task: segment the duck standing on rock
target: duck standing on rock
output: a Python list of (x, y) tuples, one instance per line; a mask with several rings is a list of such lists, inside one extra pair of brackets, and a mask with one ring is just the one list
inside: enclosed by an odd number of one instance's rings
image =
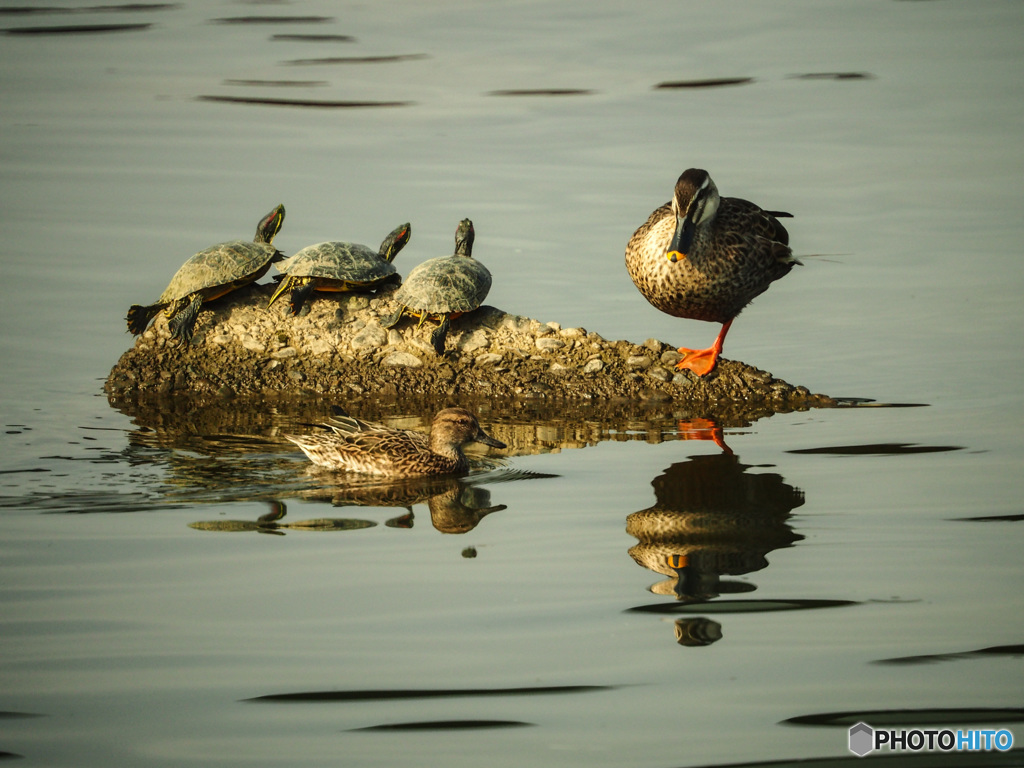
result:
[(679, 349), (683, 357), (676, 365), (677, 370), (689, 369), (699, 376), (707, 375), (715, 366), (732, 322), (749, 302), (800, 263), (791, 253), (787, 229), (777, 220), (792, 214), (765, 210), (750, 202), (737, 198), (722, 197), (707, 171), (689, 168), (676, 181), (673, 199), (653, 211), (646, 222), (635, 231), (626, 248), (625, 261), (631, 279), (646, 299), (656, 308), (672, 316), (721, 323), (722, 328), (712, 347), (703, 350)]
[(480, 426), (475, 416), (464, 408), (447, 408), (434, 415), (429, 438), (418, 431), (393, 429), (347, 416), (333, 418), (326, 425), (332, 431), (316, 435), (284, 436), (299, 447), (315, 465), (331, 469), (400, 478), (435, 475), (460, 474), (468, 471), (469, 463), (461, 448), (472, 441), (496, 448), (506, 448), (505, 444), (489, 436)]

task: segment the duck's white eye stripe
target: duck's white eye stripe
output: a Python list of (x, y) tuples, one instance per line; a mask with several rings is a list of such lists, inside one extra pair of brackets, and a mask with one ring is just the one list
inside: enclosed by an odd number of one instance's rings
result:
[(702, 190), (706, 189), (709, 185), (711, 180), (710, 181), (710, 176), (707, 176), (704, 181), (701, 185), (699, 189)]

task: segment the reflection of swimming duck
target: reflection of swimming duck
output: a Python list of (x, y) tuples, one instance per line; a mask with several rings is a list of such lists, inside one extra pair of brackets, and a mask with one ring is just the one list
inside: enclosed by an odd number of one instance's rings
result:
[(281, 522), (287, 512), (285, 504), (275, 500), (268, 502), (271, 508), (270, 512), (260, 516), (255, 520), (230, 520), (220, 519), (213, 521), (197, 521), (188, 525), (195, 530), (226, 532), (254, 532), (283, 536), (286, 529), (310, 531), (339, 531), (356, 530), (372, 527), (377, 524), (368, 520), (333, 518), (303, 519), (286, 523)]
[(326, 424), (332, 432), (313, 435), (295, 436), (283, 435), (298, 445), (314, 464), (332, 469), (396, 477), (406, 477), (466, 473), (469, 464), (461, 447), (473, 441), (497, 448), (507, 447), (485, 433), (474, 415), (462, 408), (446, 408), (435, 415), (429, 437), (415, 431), (394, 429), (349, 417), (336, 417)]
[[(433, 525), (440, 533), (465, 533), (475, 528), (486, 515), (508, 508), (505, 504), (491, 505), (490, 490), (473, 485), (469, 481), (449, 476), (436, 477), (420, 477), (394, 481), (378, 481), (356, 485), (346, 484), (327, 496), (334, 506), (405, 507), (411, 514), (388, 522), (391, 527), (412, 527), (412, 505), (424, 503), (428, 505)], [(324, 497), (322, 490), (305, 495), (312, 499)]]
[(673, 316), (722, 323), (722, 328), (712, 347), (703, 350), (679, 349), (683, 356), (676, 367), (704, 376), (714, 368), (733, 320), (751, 300), (766, 290), (772, 282), (786, 275), (797, 262), (790, 249), (788, 233), (778, 219), (792, 214), (767, 211), (745, 200), (720, 196), (716, 186), (705, 170), (689, 169), (678, 178), (672, 200), (656, 209), (630, 239), (625, 256), (627, 270), (638, 289), (654, 307)]
[(487, 489), (471, 486), (461, 486), (430, 498), (428, 504), (432, 524), (439, 532), (449, 534), (464, 534), (474, 529), (487, 514), (506, 509), (506, 505), (490, 505), (490, 493)]

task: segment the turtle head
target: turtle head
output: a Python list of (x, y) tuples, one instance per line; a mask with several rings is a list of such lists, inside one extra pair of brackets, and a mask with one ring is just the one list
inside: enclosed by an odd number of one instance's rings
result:
[(280, 204), (262, 219), (258, 225), (255, 238), (255, 242), (271, 244), (274, 238), (283, 224), (285, 216), (285, 209), (283, 204)]
[(475, 238), (475, 232), (473, 224), (471, 220), (467, 218), (461, 221), (457, 228), (455, 236), (455, 255), (470, 257), (472, 252), (473, 243)]
[(671, 206), (676, 219), (676, 227), (666, 253), (668, 260), (673, 263), (687, 257), (692, 246), (697, 227), (713, 218), (719, 206), (720, 198), (717, 188), (707, 172), (700, 169), (689, 169), (682, 174), (677, 181)]
[(379, 255), (388, 262), (392, 262), (402, 248), (408, 243), (411, 236), (411, 224), (407, 222), (393, 230), (382, 242), (379, 249)]

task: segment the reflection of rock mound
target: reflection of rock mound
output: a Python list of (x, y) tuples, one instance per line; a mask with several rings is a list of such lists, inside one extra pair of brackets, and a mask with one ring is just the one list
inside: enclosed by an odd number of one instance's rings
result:
[(388, 293), (372, 297), (350, 294), (316, 298), (297, 318), (288, 315), (285, 307), (266, 307), (272, 286), (262, 285), (239, 290), (202, 308), (193, 344), (181, 346), (171, 341), (162, 314), (114, 366), (104, 387), (112, 399), (134, 399), (142, 396), (199, 393), (245, 394), (271, 392), (332, 394), (344, 398), (370, 393), (386, 397), (431, 396), (472, 396), (507, 401), (512, 398), (537, 399), (600, 400), (619, 398), (670, 401), (700, 408), (704, 416), (738, 411), (754, 418), (776, 412), (835, 405), (831, 399), (773, 378), (771, 374), (725, 359), (714, 373), (701, 379), (672, 368), (679, 357), (674, 348), (652, 339), (640, 345), (625, 341), (608, 341), (597, 334), (505, 313), (487, 305), (452, 322), (448, 355), (439, 358), (429, 345), (429, 330), (412, 324), (388, 330), (381, 323), (396, 308)]
[(753, 589), (747, 585), (719, 582), (720, 575), (739, 575), (762, 569), (767, 565), (766, 555), (774, 549), (790, 546), (802, 537), (792, 531), (787, 522), (791, 510), (803, 504), (803, 492), (783, 482), (782, 476), (771, 473), (749, 474), (734, 454), (694, 456), (685, 462), (674, 464), (652, 482), (657, 500), (654, 507), (628, 515), (626, 530), (639, 541), (629, 552), (637, 563), (672, 579), (652, 588), (656, 593), (676, 595), (679, 599), (705, 599), (721, 593)]
[[(390, 427), (428, 430), (431, 418), (441, 408), (461, 405), (477, 415), (487, 432), (508, 445), (502, 456), (544, 453), (593, 445), (605, 440), (641, 440), (652, 443), (687, 438), (679, 433), (679, 419), (690, 415), (667, 402), (641, 401), (518, 401), (464, 396), (383, 398), (378, 396), (289, 394), (271, 393), (263, 396), (227, 397), (200, 393), (187, 397), (123, 399), (111, 397), (111, 404), (131, 418), (138, 428), (128, 438), (139, 460), (144, 461), (149, 449), (181, 449), (207, 455), (278, 452), (297, 453), (296, 448), (281, 437), (281, 433), (302, 433), (331, 418), (334, 405), (361, 419), (383, 423)], [(736, 415), (716, 422), (720, 427), (745, 427), (751, 420)], [(474, 454), (470, 444), (466, 454)]]

